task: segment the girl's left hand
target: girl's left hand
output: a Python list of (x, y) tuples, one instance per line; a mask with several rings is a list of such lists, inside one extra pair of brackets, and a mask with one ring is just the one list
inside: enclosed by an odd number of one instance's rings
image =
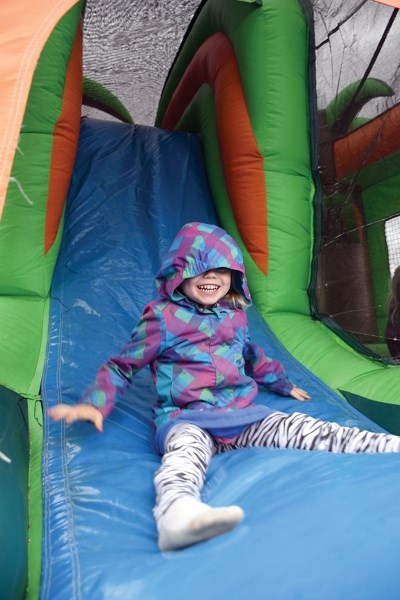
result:
[(303, 401), (310, 400), (311, 396), (305, 391), (301, 389), (294, 385), (289, 395), (299, 401)]

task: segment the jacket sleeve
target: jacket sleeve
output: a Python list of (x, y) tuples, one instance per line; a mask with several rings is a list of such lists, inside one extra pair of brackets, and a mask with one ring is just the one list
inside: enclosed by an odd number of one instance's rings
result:
[(121, 350), (119, 355), (111, 358), (99, 368), (93, 385), (87, 388), (82, 395), (81, 402), (95, 405), (105, 417), (110, 413), (114, 406), (117, 394), (122, 394), (137, 372), (142, 368), (155, 360), (162, 350), (163, 329), (161, 319), (150, 304), (146, 306), (141, 317), (132, 332), (130, 341)]
[(283, 366), (278, 360), (272, 359), (266, 356), (261, 347), (253, 343), (248, 338), (244, 344), (243, 355), (245, 362), (245, 371), (250, 376), (259, 384), (274, 392), (284, 396), (288, 396), (294, 386), (292, 382), (288, 379), (287, 375)]

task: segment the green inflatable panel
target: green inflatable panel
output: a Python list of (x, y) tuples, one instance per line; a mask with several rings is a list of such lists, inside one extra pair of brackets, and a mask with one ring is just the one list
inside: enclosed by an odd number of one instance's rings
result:
[[(62, 111), (66, 73), (81, 14), (82, 3), (77, 3), (57, 24), (42, 51), (33, 78), (23, 121), (18, 147), (15, 155), (4, 208), (0, 223), (0, 340), (0, 383), (26, 396), (35, 396), (39, 390), (47, 338), (48, 296), (61, 237), (62, 222), (55, 240), (47, 252), (45, 246), (45, 234), (54, 130)], [(78, 90), (80, 104), (81, 90)], [(75, 127), (79, 128), (79, 118)]]

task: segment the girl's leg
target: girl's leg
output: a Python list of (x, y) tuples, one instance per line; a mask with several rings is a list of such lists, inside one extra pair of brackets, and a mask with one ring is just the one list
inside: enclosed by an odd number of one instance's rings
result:
[[(390, 434), (378, 432), (372, 432), (353, 427), (340, 426), (336, 423), (324, 421), (301, 413), (288, 414), (276, 412), (262, 420), (247, 427), (239, 437), (233, 447), (262, 446), (266, 447), (293, 448), (309, 450), (324, 450), (336, 453), (369, 453), (400, 452), (400, 437)], [(230, 449), (229, 445), (225, 445), (225, 449)]]
[(208, 466), (216, 451), (214, 441), (209, 434), (196, 426), (189, 424), (181, 424), (172, 428), (166, 440), (164, 453), (160, 467), (155, 475), (156, 503), (154, 514), (157, 524), (159, 535), (158, 543), (161, 551), (174, 550), (208, 539), (231, 529), (243, 518), (243, 510), (235, 506), (219, 508), (212, 508), (201, 502), (200, 496), (204, 483)]

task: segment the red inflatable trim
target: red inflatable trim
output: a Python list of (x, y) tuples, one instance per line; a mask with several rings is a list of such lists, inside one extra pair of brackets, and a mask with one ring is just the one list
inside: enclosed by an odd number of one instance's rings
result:
[(44, 254), (47, 254), (56, 239), (73, 168), (78, 144), (82, 97), (82, 30), (79, 26), (72, 50), (66, 74), (64, 89), (64, 96), (60, 115), (54, 130), (52, 151), (50, 164), (49, 185), (45, 230)]
[(394, 107), (386, 111), (366, 124), (344, 137), (339, 139), (334, 142), (334, 159), (336, 175), (339, 179), (349, 176), (358, 172), (361, 168), (379, 161), (400, 150), (399, 132), (400, 126), (400, 105), (395, 105)]
[(233, 211), (241, 237), (254, 261), (263, 273), (267, 273), (268, 254), (267, 229), (266, 190), (264, 171), (264, 162), (257, 145), (253, 132), (242, 88), (239, 71), (232, 45), (223, 33), (216, 33), (208, 38), (198, 50), (186, 70), (171, 99), (162, 121), (162, 127), (171, 129), (175, 128), (184, 111), (194, 97), (199, 88), (204, 84), (209, 84), (214, 92), (218, 139), (224, 176)]

